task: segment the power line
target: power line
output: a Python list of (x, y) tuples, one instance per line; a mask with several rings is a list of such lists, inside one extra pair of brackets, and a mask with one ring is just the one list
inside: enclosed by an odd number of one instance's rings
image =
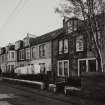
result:
[[(23, 5), (22, 6), (19, 10), (23, 10), (22, 9), (25, 5), (28, 0), (19, 0), (19, 1), (16, 6), (7, 18), (3, 25), (1, 26), (0, 31), (2, 31), (2, 30), (10, 21), (18, 9), (23, 2)], [(17, 15), (19, 12), (20, 11), (18, 11)], [(15, 16), (16, 16), (16, 15), (15, 14)]]

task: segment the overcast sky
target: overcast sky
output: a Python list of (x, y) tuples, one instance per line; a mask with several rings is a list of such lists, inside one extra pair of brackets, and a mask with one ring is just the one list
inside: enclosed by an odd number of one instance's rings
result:
[(28, 32), (32, 34), (39, 35), (41, 35), (59, 28), (62, 27), (62, 19), (59, 14), (54, 13), (54, 8), (58, 6), (60, 1), (61, 0), (0, 0), (0, 47), (5, 46), (10, 42), (14, 42), (25, 37)]

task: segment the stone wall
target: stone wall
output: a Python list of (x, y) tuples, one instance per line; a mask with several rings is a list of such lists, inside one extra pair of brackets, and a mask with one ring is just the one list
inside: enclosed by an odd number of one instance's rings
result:
[(91, 72), (92, 73), (88, 72), (90, 73), (83, 73), (81, 79), (81, 87), (82, 85), (81, 89), (82, 88), (81, 92), (83, 97), (94, 99), (101, 100), (105, 100), (105, 73)]

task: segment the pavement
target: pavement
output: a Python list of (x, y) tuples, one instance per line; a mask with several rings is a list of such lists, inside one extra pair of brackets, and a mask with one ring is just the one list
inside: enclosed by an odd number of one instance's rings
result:
[[(9, 84), (8, 82), (8, 86), (11, 85), (12, 87), (17, 89), (18, 87), (18, 89), (26, 91), (32, 93), (36, 94), (36, 95), (48, 98), (55, 100), (60, 101), (65, 103), (70, 103), (70, 105), (104, 105), (105, 103), (101, 101), (90, 99), (85, 98), (83, 97), (78, 96), (80, 95), (76, 96), (75, 95), (73, 96), (69, 96), (71, 95), (67, 96), (61, 93), (57, 93), (55, 94), (46, 90), (35, 89), (30, 87), (17, 85), (15, 84), (11, 84), (13, 85)], [(10, 104), (6, 104), (4, 105), (8, 105)], [(0, 105), (2, 105), (1, 103)], [(66, 105), (68, 104), (64, 104)]]

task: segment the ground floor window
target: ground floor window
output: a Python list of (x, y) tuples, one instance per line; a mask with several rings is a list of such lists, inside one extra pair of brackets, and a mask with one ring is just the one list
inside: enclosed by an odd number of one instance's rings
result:
[(98, 67), (97, 60), (94, 58), (89, 58), (85, 59), (79, 59), (78, 62), (78, 75), (81, 75), (82, 72), (96, 72)]
[(39, 63), (40, 67), (40, 72), (41, 74), (45, 74), (46, 70), (45, 65), (45, 63)]
[(64, 76), (68, 77), (69, 75), (69, 60), (60, 60), (62, 61), (58, 61), (58, 71), (57, 69), (58, 73), (58, 76)]
[(15, 66), (13, 65), (8, 65), (8, 72), (13, 73), (14, 71)]

